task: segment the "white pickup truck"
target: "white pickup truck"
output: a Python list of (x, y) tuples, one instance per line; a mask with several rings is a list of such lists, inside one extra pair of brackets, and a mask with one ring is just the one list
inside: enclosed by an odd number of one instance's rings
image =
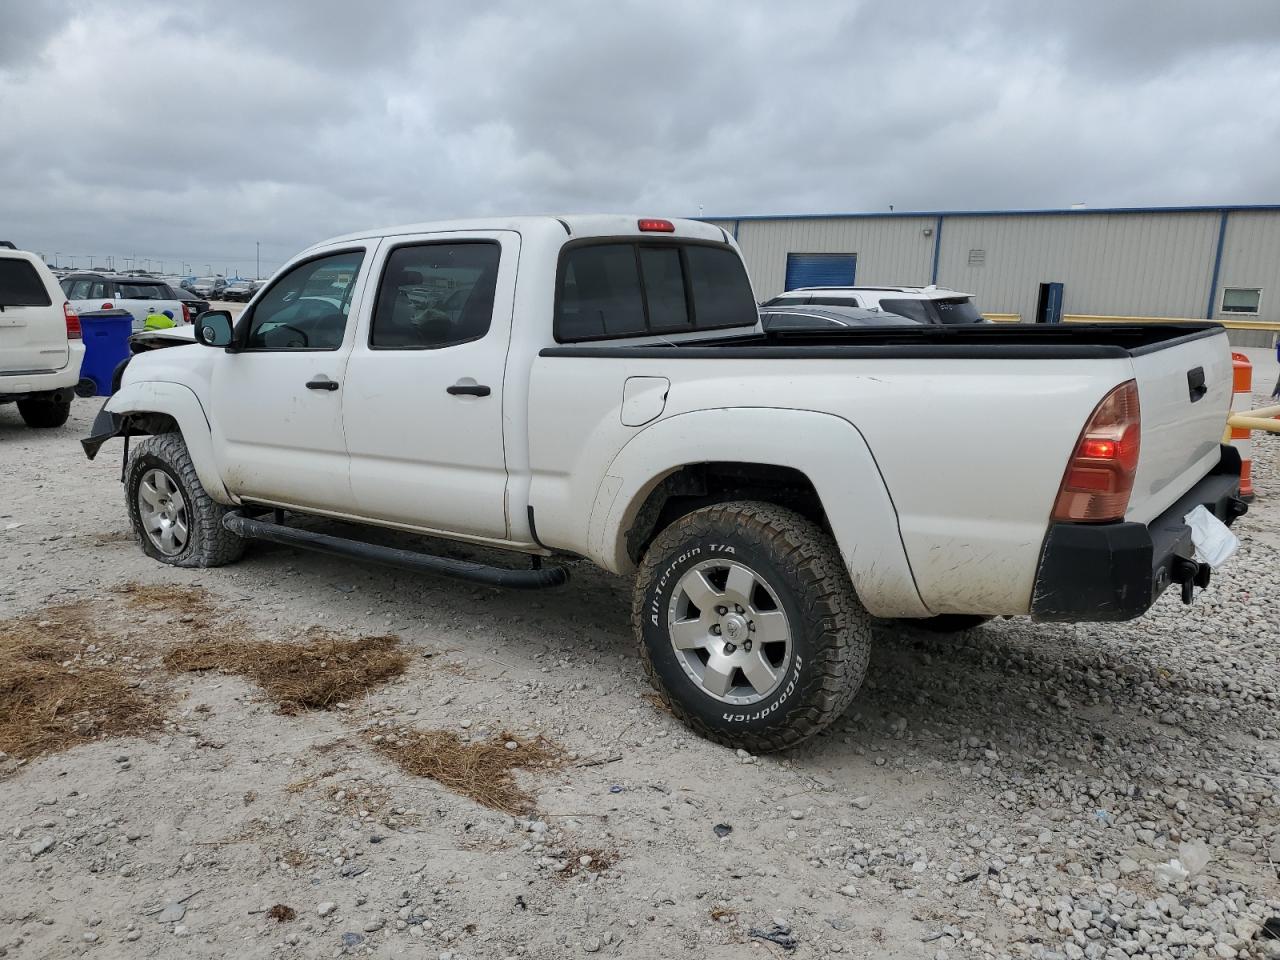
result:
[[(1140, 616), (1171, 583), (1189, 593), (1209, 578), (1183, 517), (1199, 504), (1228, 524), (1240, 513), (1238, 456), (1220, 443), (1233, 382), (1227, 339), (1216, 324), (1041, 327), (994, 325), (865, 328), (819, 335), (762, 333), (750, 283), (733, 240), (711, 224), (613, 216), (563, 216), (432, 223), (351, 234), (306, 249), (263, 287), (234, 325), (226, 312), (204, 313), (189, 344), (135, 355), (83, 445), (91, 458), (108, 437), (126, 437), (126, 505), (144, 551), (162, 563), (207, 567), (235, 560), (254, 538), (517, 587), (559, 586), (568, 576), (555, 557), (583, 557), (635, 580), (633, 621), (648, 672), (677, 716), (709, 738), (754, 750), (785, 748), (820, 730), (843, 711), (862, 682), (876, 618), (908, 618), (930, 626), (962, 627), (999, 614), (1044, 620), (1118, 620)], [(311, 518), (329, 518), (497, 547), (533, 558), (527, 569), (465, 562), (339, 536)]]

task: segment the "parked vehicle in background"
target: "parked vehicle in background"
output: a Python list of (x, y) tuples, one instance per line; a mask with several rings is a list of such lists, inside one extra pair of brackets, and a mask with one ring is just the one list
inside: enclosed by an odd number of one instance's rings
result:
[(767, 332), (776, 332), (785, 330), (815, 332), (826, 330), (837, 331), (855, 327), (869, 327), (903, 325), (917, 326), (920, 322), (884, 310), (850, 306), (813, 306), (782, 305), (770, 308), (761, 308), (760, 313), (763, 329)]
[(187, 289), (170, 285), (170, 289), (176, 299), (182, 302), (187, 308), (192, 321), (211, 307), (209, 301), (200, 297)]
[(78, 313), (87, 313), (100, 310), (125, 309), (132, 315), (134, 331), (141, 329), (148, 315), (168, 311), (175, 323), (191, 323), (192, 317), (190, 309), (163, 280), (146, 277), (80, 272), (61, 279), (61, 288)]
[(192, 282), (188, 288), (197, 295), (206, 299), (220, 299), (226, 287), (226, 280), (220, 276), (198, 278)]
[(251, 280), (237, 279), (228, 282), (219, 297), (220, 300), (238, 302), (248, 302), (256, 290)]
[(949, 325), (987, 322), (974, 304), (972, 295), (932, 285), (923, 287), (822, 287), (800, 288), (785, 292), (765, 302), (763, 307), (808, 305), (813, 306), (851, 306), (881, 309), (926, 324), (938, 324)]
[[(731, 236), (708, 223), (613, 216), (520, 217), (422, 224), (342, 236), (307, 249), (281, 270), (233, 324), (229, 311), (209, 311), (192, 329), (198, 345), (136, 354), (83, 444), (89, 457), (111, 436), (132, 436), (124, 474), (126, 507), (143, 550), (159, 562), (192, 568), (234, 562), (250, 537), (500, 585), (534, 588), (563, 584), (568, 568), (542, 565), (546, 557), (586, 557), (615, 574), (634, 574), (633, 623), (646, 670), (675, 715), (704, 736), (753, 751), (787, 748), (822, 730), (843, 713), (863, 680), (877, 617), (953, 626), (1007, 613), (1055, 621), (1121, 620), (1141, 616), (1172, 582), (1189, 595), (1210, 578), (1184, 517), (1200, 505), (1219, 528), (1241, 514), (1239, 454), (1220, 442), (1234, 379), (1225, 332), (1218, 324), (1036, 326), (981, 324), (859, 327), (794, 338), (762, 334), (751, 284)], [(533, 559), (522, 570), (395, 548), (316, 527), (323, 517), (504, 549)], [(928, 422), (927, 437), (902, 425)]]
[(43, 259), (32, 253), (5, 247), (0, 248), (0, 404), (15, 403), (22, 418), (29, 427), (54, 428), (66, 423), (84, 355), (79, 319)]

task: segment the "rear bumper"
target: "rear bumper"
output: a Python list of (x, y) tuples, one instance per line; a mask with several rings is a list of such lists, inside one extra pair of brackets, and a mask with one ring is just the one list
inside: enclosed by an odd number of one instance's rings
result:
[(68, 342), (68, 359), (64, 366), (56, 370), (25, 371), (10, 373), (0, 373), (0, 398), (7, 400), (22, 399), (32, 394), (54, 391), (66, 391), (68, 399), (78, 381), (85, 348), (81, 341), (73, 340)]
[(1194, 562), (1194, 547), (1183, 517), (1198, 505), (1203, 505), (1228, 525), (1248, 510), (1239, 492), (1241, 460), (1234, 448), (1223, 445), (1219, 463), (1173, 505), (1149, 524), (1125, 522), (1101, 524), (1052, 523), (1043, 548), (1034, 588), (1031, 613), (1039, 621), (1122, 621), (1142, 616), (1170, 584), (1192, 581), (1202, 586), (1208, 582), (1208, 568)]

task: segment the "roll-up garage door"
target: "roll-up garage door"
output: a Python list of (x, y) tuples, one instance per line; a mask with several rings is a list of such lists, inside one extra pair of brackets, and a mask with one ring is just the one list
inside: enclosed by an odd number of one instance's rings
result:
[(790, 290), (802, 287), (825, 286), (850, 286), (854, 284), (856, 261), (856, 254), (838, 254), (822, 253), (816, 254), (788, 253), (785, 281), (785, 289)]

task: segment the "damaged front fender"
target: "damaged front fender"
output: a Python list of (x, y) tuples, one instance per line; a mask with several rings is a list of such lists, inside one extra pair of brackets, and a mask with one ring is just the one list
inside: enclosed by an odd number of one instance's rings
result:
[(105, 401), (104, 406), (96, 416), (89, 437), (83, 438), (80, 442), (87, 458), (91, 461), (95, 458), (103, 443), (114, 437), (123, 435), (126, 427), (126, 418), (119, 414), (107, 410)]

